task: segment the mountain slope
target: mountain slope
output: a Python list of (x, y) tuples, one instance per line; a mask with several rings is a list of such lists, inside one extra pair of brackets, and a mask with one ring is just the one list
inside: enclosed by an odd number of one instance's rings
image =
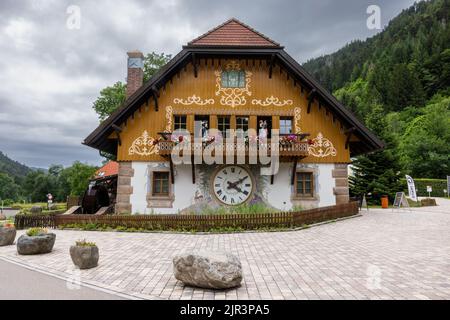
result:
[[(398, 16), (394, 18), (382, 32), (364, 41), (358, 40), (351, 43), (334, 53), (310, 60), (304, 64), (305, 68), (317, 79), (332, 92), (359, 78), (367, 78), (371, 72), (383, 74), (395, 71), (395, 65), (407, 65), (408, 69), (416, 75), (425, 94), (429, 97), (441, 90), (450, 83), (450, 72), (449, 68), (450, 52), (445, 52), (450, 46), (450, 28), (449, 24), (450, 6), (450, 0), (435, 0), (433, 1), (423, 1), (415, 4), (409, 8), (402, 11)], [(403, 74), (402, 70), (397, 70), (398, 74)]]
[(31, 170), (30, 168), (25, 165), (22, 164), (9, 158), (4, 154), (0, 151), (0, 173), (5, 173), (12, 177), (16, 179), (20, 179), (25, 177)]

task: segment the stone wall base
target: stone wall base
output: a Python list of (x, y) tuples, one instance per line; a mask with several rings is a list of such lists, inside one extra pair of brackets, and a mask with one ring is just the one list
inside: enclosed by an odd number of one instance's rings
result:
[(347, 164), (335, 164), (335, 168), (332, 173), (332, 175), (335, 181), (334, 194), (336, 198), (336, 204), (348, 203), (350, 199), (349, 194), (348, 173)]
[(133, 189), (131, 185), (131, 179), (134, 175), (134, 171), (132, 168), (132, 162), (119, 162), (118, 184), (117, 187), (117, 196), (116, 200), (115, 213), (118, 214), (132, 213), (132, 206), (130, 201), (130, 197), (133, 192)]

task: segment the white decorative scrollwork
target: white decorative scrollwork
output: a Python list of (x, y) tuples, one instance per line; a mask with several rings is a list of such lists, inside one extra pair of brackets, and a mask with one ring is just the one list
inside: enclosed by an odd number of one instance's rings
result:
[(214, 99), (210, 98), (211, 99), (202, 99), (198, 96), (194, 94), (194, 95), (191, 96), (185, 99), (179, 98), (174, 98), (173, 102), (174, 104), (191, 105), (193, 104), (202, 106), (205, 105), (210, 105), (215, 103)]
[(309, 154), (315, 157), (324, 158), (322, 157), (332, 156), (336, 156), (337, 152), (333, 145), (331, 141), (326, 138), (324, 138), (322, 133), (320, 132), (319, 132), (316, 138), (312, 139), (312, 143), (309, 147)]
[[(128, 151), (128, 155), (133, 155), (148, 156), (154, 154), (159, 154), (159, 141), (148, 134), (147, 130), (144, 130), (142, 134), (137, 138), (133, 142)], [(165, 118), (167, 119), (166, 126), (164, 132), (170, 133), (172, 130), (173, 109), (172, 106), (166, 106), (165, 110), (166, 110)]]
[[(251, 96), (250, 85), (252, 73), (248, 71), (245, 71), (245, 87), (222, 88), (221, 79), (222, 71), (215, 71), (216, 81), (216, 96), (221, 96), (220, 101), (221, 105), (231, 106), (233, 108), (237, 106), (241, 106), (247, 103), (245, 95)], [(242, 70), (240, 64), (236, 61), (232, 61), (226, 65), (225, 70), (229, 71), (233, 70), (238, 71)]]
[(285, 106), (289, 106), (293, 104), (293, 101), (289, 99), (281, 100), (277, 97), (274, 97), (272, 94), (271, 96), (266, 98), (264, 101), (259, 99), (253, 99), (252, 101), (252, 105), (271, 106), (269, 105), (279, 106), (277, 107)]
[(173, 114), (173, 110), (172, 106), (166, 106), (166, 114), (165, 116), (167, 121), (166, 124), (165, 132), (171, 132), (172, 130), (172, 124)]
[(296, 107), (295, 109), (294, 107), (294, 120), (295, 132), (296, 134), (300, 134), (301, 132), (300, 122), (301, 118), (301, 109), (300, 107)]
[(128, 151), (129, 156), (130, 155), (137, 155), (146, 156), (157, 153), (158, 151), (157, 145), (155, 144), (155, 140), (154, 138), (149, 136), (147, 131), (145, 130), (144, 130), (141, 136), (140, 136), (134, 140), (131, 146)]

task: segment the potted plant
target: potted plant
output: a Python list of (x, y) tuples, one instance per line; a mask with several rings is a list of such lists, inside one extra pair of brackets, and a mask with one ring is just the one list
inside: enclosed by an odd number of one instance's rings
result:
[(91, 242), (87, 242), (86, 240), (79, 240), (81, 241), (76, 241), (75, 245), (70, 247), (70, 255), (73, 263), (81, 269), (88, 269), (96, 267), (98, 264), (99, 256), (99, 252), (98, 248), (95, 243)]
[(16, 230), (13, 223), (6, 223), (2, 222), (1, 224), (0, 222), (0, 246), (4, 246), (11, 245), (13, 244), (16, 236)]
[(56, 235), (53, 233), (49, 233), (47, 229), (43, 228), (29, 228), (27, 232), (18, 239), (17, 244), (17, 250), (19, 254), (24, 255), (28, 255), (48, 253), (52, 251), (56, 239)]

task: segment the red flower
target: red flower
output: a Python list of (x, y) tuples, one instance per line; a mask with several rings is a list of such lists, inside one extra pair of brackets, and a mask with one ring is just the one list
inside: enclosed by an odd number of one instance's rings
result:
[(313, 145), (314, 144), (313, 140), (309, 139), (308, 138), (308, 143), (309, 145)]

